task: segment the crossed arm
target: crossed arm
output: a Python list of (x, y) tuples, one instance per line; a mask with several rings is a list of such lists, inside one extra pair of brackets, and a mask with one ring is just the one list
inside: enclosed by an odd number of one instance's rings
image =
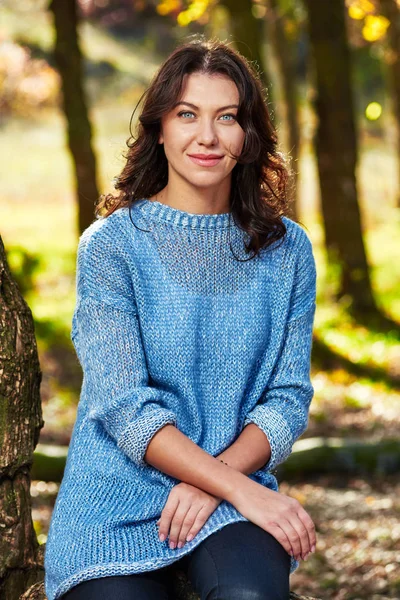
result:
[[(175, 478), (190, 484), (218, 497), (231, 501), (235, 489), (247, 474), (251, 473), (260, 468), (270, 459), (270, 445), (264, 433), (254, 424), (250, 423), (243, 430), (233, 444), (217, 457), (212, 456), (199, 447), (173, 425), (168, 424), (160, 429), (151, 439), (144, 457), (147, 463)], [(221, 462), (219, 458), (225, 460), (229, 466)]]

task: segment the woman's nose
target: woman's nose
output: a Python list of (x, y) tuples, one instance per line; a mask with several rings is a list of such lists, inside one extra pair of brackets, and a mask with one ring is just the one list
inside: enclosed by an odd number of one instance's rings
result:
[(205, 144), (213, 144), (217, 142), (217, 136), (213, 122), (205, 120), (199, 124), (199, 127), (197, 137), (197, 142)]

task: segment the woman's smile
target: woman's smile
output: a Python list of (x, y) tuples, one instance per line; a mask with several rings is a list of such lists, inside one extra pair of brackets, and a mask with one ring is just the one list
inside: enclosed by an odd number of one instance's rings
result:
[(193, 155), (188, 154), (189, 158), (195, 163), (201, 166), (207, 167), (211, 167), (216, 165), (219, 164), (223, 157), (222, 155), (212, 155), (191, 154)]

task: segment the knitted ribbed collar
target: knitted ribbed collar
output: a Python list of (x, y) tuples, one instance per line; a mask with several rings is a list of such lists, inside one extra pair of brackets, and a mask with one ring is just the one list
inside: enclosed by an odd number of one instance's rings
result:
[(196, 229), (209, 229), (233, 227), (234, 223), (231, 212), (225, 213), (197, 214), (184, 211), (154, 200), (145, 199), (141, 199), (134, 202), (133, 206), (139, 207), (143, 215), (144, 213), (153, 220), (157, 220), (167, 222), (174, 225)]

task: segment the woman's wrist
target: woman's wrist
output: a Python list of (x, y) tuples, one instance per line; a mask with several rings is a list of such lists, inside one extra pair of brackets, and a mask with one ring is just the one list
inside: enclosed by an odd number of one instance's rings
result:
[(220, 497), (232, 504), (236, 501), (236, 490), (244, 485), (248, 479), (246, 475), (241, 472), (225, 462), (221, 459), (219, 459), (221, 463), (224, 463), (229, 469), (229, 479), (221, 479), (221, 483), (223, 483), (223, 493)]

